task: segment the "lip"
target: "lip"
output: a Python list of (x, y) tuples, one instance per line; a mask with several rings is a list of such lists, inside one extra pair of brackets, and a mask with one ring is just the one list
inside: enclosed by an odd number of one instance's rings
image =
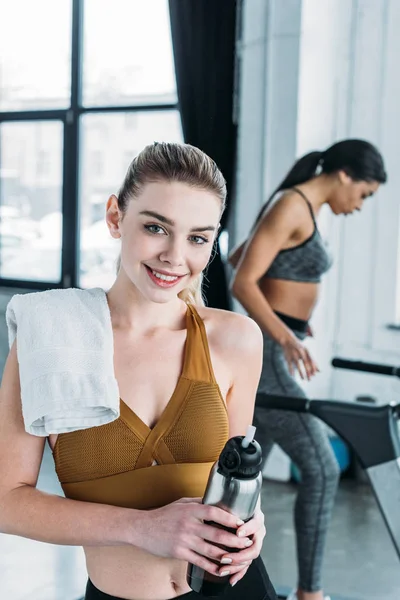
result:
[(158, 273), (168, 276), (181, 278), (187, 275), (187, 273), (183, 274), (180, 274), (167, 271), (163, 269), (155, 268), (149, 266), (145, 264), (144, 266), (152, 271), (156, 271)]
[[(147, 266), (148, 265), (144, 265), (146, 269), (148, 275), (150, 279), (157, 287), (166, 289), (167, 288), (171, 288), (176, 286), (185, 275), (179, 275), (164, 271), (165, 270), (157, 270)], [(177, 277), (172, 281), (166, 281), (158, 278), (153, 274), (153, 270), (161, 274), (172, 277)]]

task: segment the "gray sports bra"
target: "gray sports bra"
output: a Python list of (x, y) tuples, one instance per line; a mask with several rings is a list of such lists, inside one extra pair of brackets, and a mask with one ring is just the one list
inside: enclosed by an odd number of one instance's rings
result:
[(327, 248), (319, 232), (312, 207), (306, 196), (298, 188), (291, 188), (295, 191), (305, 200), (309, 208), (314, 225), (314, 231), (310, 237), (300, 244), (294, 247), (281, 250), (276, 256), (264, 277), (302, 282), (319, 283), (322, 275), (332, 266), (332, 257)]

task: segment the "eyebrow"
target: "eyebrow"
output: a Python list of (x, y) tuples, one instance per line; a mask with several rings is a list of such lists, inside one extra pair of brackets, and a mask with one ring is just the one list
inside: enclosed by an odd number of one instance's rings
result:
[[(150, 211), (145, 210), (140, 212), (139, 214), (151, 217), (156, 219), (160, 221), (173, 227), (175, 226), (175, 222), (172, 220), (156, 212)], [(211, 225), (208, 226), (196, 227), (190, 229), (191, 232), (215, 231), (215, 227)]]

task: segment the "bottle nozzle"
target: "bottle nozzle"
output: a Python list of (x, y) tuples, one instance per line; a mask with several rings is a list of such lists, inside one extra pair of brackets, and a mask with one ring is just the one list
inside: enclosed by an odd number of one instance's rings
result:
[(241, 443), (241, 447), (243, 448), (247, 448), (254, 439), (255, 431), (256, 431), (256, 427), (249, 425), (247, 429), (247, 432)]

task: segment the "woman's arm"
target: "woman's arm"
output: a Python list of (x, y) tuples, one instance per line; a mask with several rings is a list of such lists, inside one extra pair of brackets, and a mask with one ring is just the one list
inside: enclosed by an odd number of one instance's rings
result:
[[(225, 323), (221, 329), (221, 335), (224, 342), (224, 363), (229, 365), (231, 370), (231, 384), (226, 398), (229, 422), (229, 437), (246, 434), (248, 426), (252, 424), (256, 394), (262, 367), (263, 341), (261, 331), (255, 322), (247, 317), (230, 313), (229, 322)], [(252, 561), (260, 554), (265, 533), (264, 516), (260, 508), (260, 502), (258, 502), (256, 513), (252, 519), (237, 529), (237, 536), (249, 536), (253, 542), (250, 547), (239, 552), (223, 554), (224, 562), (219, 571), (229, 570), (231, 575), (230, 583), (234, 584), (243, 577)]]
[(226, 347), (226, 362), (231, 365), (232, 375), (231, 385), (226, 398), (229, 422), (229, 436), (246, 435), (247, 427), (253, 423), (254, 404), (262, 367), (263, 341), (260, 329), (256, 323), (251, 319), (242, 315), (230, 314), (232, 323), (225, 327), (223, 336)]
[(260, 327), (264, 331), (282, 345), (292, 333), (275, 314), (259, 287), (259, 282), (266, 272), (280, 250), (287, 247), (289, 242), (294, 236), (304, 218), (304, 203), (300, 203), (298, 199), (289, 194), (282, 198), (269, 212), (267, 217), (262, 218), (250, 239), (240, 259), (231, 287), (233, 294)]
[(308, 207), (294, 194), (287, 194), (269, 211), (268, 218), (263, 217), (246, 247), (239, 262), (232, 285), (232, 292), (253, 319), (257, 322), (261, 329), (274, 339), (283, 348), (291, 375), (297, 369), (301, 377), (309, 379), (319, 370), (305, 347), (275, 313), (260, 289), (259, 282), (266, 272), (279, 251), (290, 246), (290, 242), (297, 242), (302, 225), (309, 216)]

